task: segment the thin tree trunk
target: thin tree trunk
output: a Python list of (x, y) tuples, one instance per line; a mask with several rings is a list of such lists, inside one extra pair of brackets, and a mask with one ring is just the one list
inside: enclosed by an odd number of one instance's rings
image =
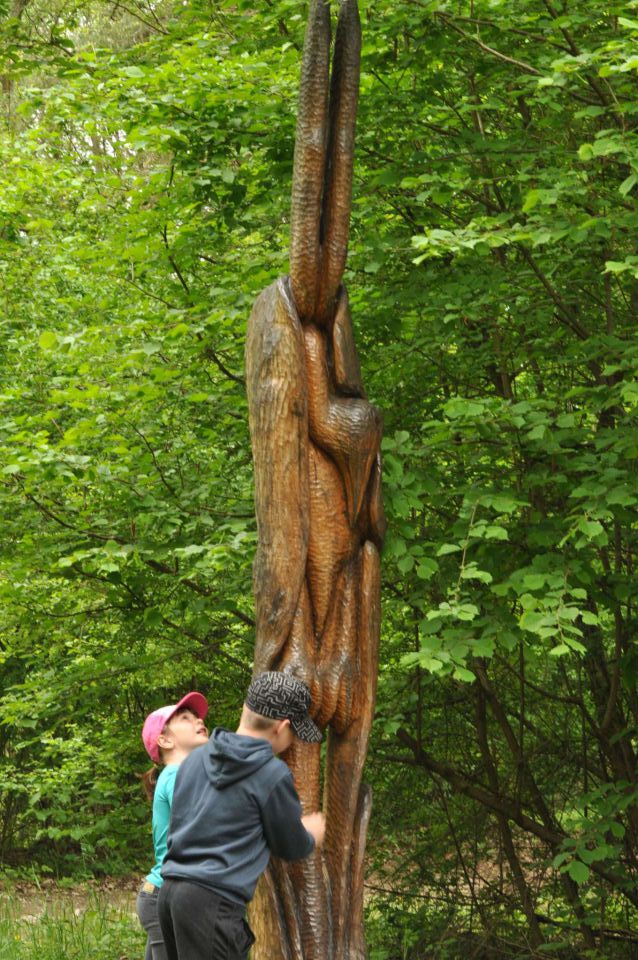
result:
[[(496, 811), (496, 817), (503, 846), (519, 895), (522, 907), (530, 928), (530, 941), (533, 948), (537, 948), (545, 942), (538, 921), (532, 895), (524, 875), (515, 847), (508, 819), (503, 813)], [(497, 772), (489, 746), (487, 731), (487, 721), (485, 705), (485, 694), (481, 686), (477, 684), (477, 733), (479, 745), (488, 776), (490, 787), (495, 794), (500, 794), (500, 786)]]

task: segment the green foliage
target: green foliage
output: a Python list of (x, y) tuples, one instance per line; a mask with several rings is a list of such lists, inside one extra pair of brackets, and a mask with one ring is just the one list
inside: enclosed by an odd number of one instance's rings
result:
[[(614, 957), (632, 933), (637, 863), (635, 577), (637, 480), (635, 315), (638, 302), (635, 4), (496, 0), (463, 3), (366, 0), (356, 174), (347, 280), (368, 393), (385, 410), (385, 502), (390, 523), (385, 559), (378, 721), (369, 766), (376, 797), (370, 844), (370, 939), (377, 959), (467, 956), (481, 945), (522, 956), (531, 942), (538, 955)], [(146, 766), (138, 731), (146, 711), (196, 686), (211, 694), (213, 723), (232, 724), (251, 667), (251, 565), (256, 536), (243, 375), (244, 324), (255, 294), (286, 268), (290, 181), (304, 5), (292, 0), (177, 4), (29, 3), (2, 12), (3, 125), (0, 140), (0, 294), (2, 310), (0, 405), (0, 658), (1, 856), (76, 871), (142, 869), (149, 857), (148, 813), (134, 774)]]

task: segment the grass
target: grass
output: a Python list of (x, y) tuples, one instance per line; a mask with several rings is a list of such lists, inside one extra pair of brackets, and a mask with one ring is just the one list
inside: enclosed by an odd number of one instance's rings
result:
[(15, 903), (0, 901), (0, 960), (140, 960), (144, 955), (146, 937), (134, 912), (134, 899), (128, 909), (113, 906), (102, 896), (90, 894), (86, 906), (80, 910), (67, 901), (47, 902), (40, 915), (24, 915)]

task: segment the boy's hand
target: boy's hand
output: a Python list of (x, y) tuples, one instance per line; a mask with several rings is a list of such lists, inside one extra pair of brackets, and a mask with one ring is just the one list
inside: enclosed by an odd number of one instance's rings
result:
[(324, 840), (326, 825), (324, 813), (318, 812), (316, 813), (308, 814), (302, 817), (302, 822), (305, 828), (314, 838), (316, 846), (320, 847)]

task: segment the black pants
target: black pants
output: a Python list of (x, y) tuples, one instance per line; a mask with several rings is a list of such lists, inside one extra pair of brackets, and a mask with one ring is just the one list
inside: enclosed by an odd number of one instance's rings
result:
[(184, 880), (164, 879), (158, 899), (158, 912), (168, 960), (247, 960), (248, 952), (254, 941), (254, 937), (244, 917), (245, 908), (222, 898), (212, 891)]
[(157, 905), (159, 889), (154, 887), (154, 892), (146, 891), (142, 887), (139, 891), (136, 903), (137, 914), (141, 924), (147, 932), (147, 943), (145, 955), (145, 960), (167, 960), (162, 933), (160, 928)]

